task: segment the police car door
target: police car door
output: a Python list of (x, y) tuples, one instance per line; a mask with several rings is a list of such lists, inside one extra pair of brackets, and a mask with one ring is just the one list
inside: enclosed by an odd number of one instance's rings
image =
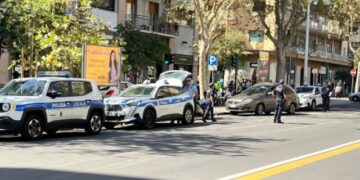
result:
[(314, 88), (315, 90), (315, 95), (316, 103), (317, 105), (321, 105), (322, 104), (321, 89), (320, 87), (316, 87)]
[[(53, 81), (55, 82), (51, 82), (49, 86), (47, 99), (48, 103), (46, 112), (48, 121), (49, 123), (54, 121), (63, 120), (71, 118), (71, 114), (69, 112), (71, 108), (71, 102), (70, 102), (72, 98), (70, 92), (70, 82), (68, 81)], [(55, 97), (51, 97), (50, 94), (51, 91), (55, 91), (59, 94)]]
[(82, 81), (71, 81), (71, 89), (72, 93), (73, 101), (71, 102), (73, 107), (69, 112), (73, 115), (72, 119), (86, 120), (86, 119), (88, 115), (88, 111), (91, 104), (91, 99), (92, 99), (91, 95), (92, 89), (91, 84), (90, 82)]
[(177, 105), (174, 100), (174, 94), (170, 92), (172, 91), (172, 87), (168, 86), (163, 86), (165, 87), (160, 87), (157, 93), (156, 98), (158, 99), (159, 105), (157, 109), (157, 117), (160, 118), (165, 118), (172, 115), (176, 114), (176, 107)]

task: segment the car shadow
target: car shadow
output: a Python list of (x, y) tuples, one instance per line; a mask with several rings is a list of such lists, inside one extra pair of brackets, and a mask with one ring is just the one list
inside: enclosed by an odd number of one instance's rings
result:
[[(0, 143), (3, 149), (23, 148), (56, 147), (56, 153), (79, 153), (92, 154), (111, 155), (119, 153), (138, 152), (150, 154), (174, 156), (193, 155), (214, 155), (237, 156), (247, 156), (247, 152), (262, 151), (252, 146), (255, 144), (287, 141), (287, 139), (257, 138), (242, 136), (233, 136), (211, 135), (203, 133), (188, 131), (185, 134), (184, 131), (176, 131), (164, 127), (164, 129), (152, 130), (112, 130), (104, 131), (100, 134), (95, 136), (88, 136), (83, 132), (61, 132), (53, 136), (46, 135), (41, 140), (28, 142), (24, 142), (18, 137), (6, 137), (0, 138)], [(107, 148), (89, 148), (90, 145), (97, 146), (103, 146)]]
[(78, 172), (74, 172), (55, 170), (40, 169), (30, 168), (0, 168), (1, 179), (5, 179), (9, 180), (12, 179), (22, 180), (20, 179), (33, 180), (46, 180), (50, 179), (63, 180), (73, 179), (86, 180), (120, 180), (118, 179), (125, 180), (149, 180), (151, 179), (132, 177), (119, 176), (113, 175), (109, 175), (95, 174)]

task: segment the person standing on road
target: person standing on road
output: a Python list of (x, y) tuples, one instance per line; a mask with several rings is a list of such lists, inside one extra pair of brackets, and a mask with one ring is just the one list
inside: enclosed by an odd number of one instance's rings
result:
[(279, 83), (281, 84), (279, 85), (273, 90), (272, 94), (276, 99), (276, 107), (274, 117), (274, 123), (284, 123), (281, 120), (282, 111), (283, 111), (285, 103), (287, 99), (286, 92), (284, 84), (284, 80), (282, 78)]
[(325, 112), (329, 111), (330, 101), (330, 94), (332, 90), (330, 81), (329, 83), (327, 83), (325, 82), (323, 87), (322, 90), (321, 94), (323, 106), (323, 112)]
[(214, 117), (214, 111), (215, 95), (216, 91), (214, 87), (214, 83), (210, 83), (209, 86), (210, 89), (206, 92), (206, 97), (209, 101), (209, 105), (204, 114), (203, 121), (206, 122), (206, 121), (209, 117), (210, 116), (211, 116), (211, 120), (214, 122), (216, 122), (216, 119)]

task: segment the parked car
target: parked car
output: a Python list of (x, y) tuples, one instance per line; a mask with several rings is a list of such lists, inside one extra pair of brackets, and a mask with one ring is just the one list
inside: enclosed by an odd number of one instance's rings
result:
[(193, 99), (189, 94), (181, 92), (181, 86), (177, 85), (180, 83), (169, 83), (168, 80), (163, 79), (155, 84), (141, 85), (135, 85), (130, 87), (119, 95), (104, 99), (106, 119), (104, 125), (107, 129), (111, 129), (118, 124), (134, 124), (141, 125), (146, 129), (150, 129), (154, 127), (156, 122), (160, 121), (177, 120), (181, 120), (183, 124), (192, 124), (194, 120), (194, 103)]
[(0, 129), (6, 132), (15, 134), (20, 133), (24, 138), (29, 140), (39, 138), (44, 131), (50, 134), (54, 134), (60, 129), (84, 128), (87, 134), (97, 134), (101, 131), (104, 119), (104, 106), (101, 94), (98, 90), (95, 82), (81, 79), (69, 78), (51, 78), (28, 78), (12, 80), (6, 86), (0, 90)]
[[(275, 110), (276, 99), (272, 96), (272, 92), (278, 84), (274, 83), (259, 83), (245, 90), (240, 94), (229, 98), (226, 104), (226, 109), (234, 115), (241, 112), (253, 112), (257, 115), (269, 114)], [(286, 91), (286, 95), (288, 96), (288, 100), (285, 104), (285, 108), (284, 109), (287, 113), (292, 115), (296, 113), (296, 111), (299, 106), (299, 99), (295, 91), (289, 86), (285, 85)]]
[(351, 93), (349, 96), (349, 100), (355, 102), (359, 102), (360, 100), (360, 93)]
[(317, 106), (322, 105), (322, 99), (321, 95), (322, 87), (320, 86), (298, 86), (300, 87), (296, 87), (295, 90), (298, 95), (300, 103), (300, 107), (298, 108), (307, 108), (311, 110), (315, 110)]
[(118, 85), (101, 86), (98, 87), (103, 97), (109, 97), (117, 95), (124, 90), (133, 85), (133, 84), (127, 81), (121, 81), (120, 84), (120, 90), (118, 86)]

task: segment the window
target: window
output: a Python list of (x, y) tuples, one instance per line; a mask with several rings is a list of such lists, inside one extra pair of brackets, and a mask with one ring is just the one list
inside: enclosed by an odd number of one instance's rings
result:
[(72, 96), (83, 96), (90, 93), (91, 92), (92, 92), (91, 84), (89, 82), (75, 81), (73, 82), (71, 82), (72, 92)]
[(157, 97), (165, 98), (168, 97), (177, 96), (181, 94), (181, 90), (179, 88), (171, 87), (164, 87), (162, 88), (161, 88), (157, 94)]
[(0, 96), (37, 96), (41, 95), (46, 84), (46, 81), (31, 80), (19, 81), (14, 80), (9, 83), (3, 88), (1, 89), (0, 87)]
[(97, 8), (111, 11), (115, 11), (115, 0), (95, 0), (93, 1), (91, 6)]
[(320, 94), (320, 92), (318, 88), (315, 89), (315, 94)]
[(264, 33), (261, 31), (250, 31), (249, 34), (249, 41), (252, 42), (263, 42), (264, 40)]
[(50, 85), (48, 92), (49, 94), (52, 90), (55, 91), (59, 92), (59, 97), (68, 97), (70, 96), (70, 92), (69, 83), (68, 81), (59, 81), (55, 82), (52, 82)]

